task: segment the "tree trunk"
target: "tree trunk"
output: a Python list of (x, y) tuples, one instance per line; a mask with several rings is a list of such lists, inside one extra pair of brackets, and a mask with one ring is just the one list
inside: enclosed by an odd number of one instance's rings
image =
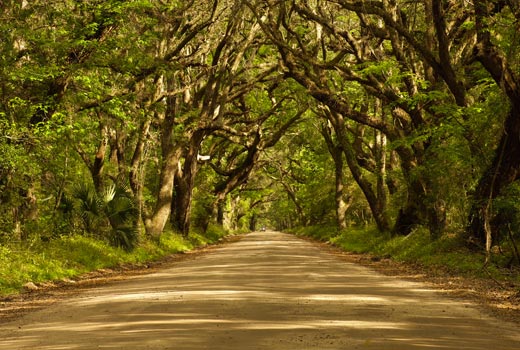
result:
[(171, 223), (173, 228), (178, 232), (184, 236), (188, 236), (190, 228), (190, 220), (192, 196), (194, 185), (194, 178), (188, 175), (184, 175), (178, 171), (175, 180), (175, 194), (172, 203), (172, 210)]
[(257, 219), (257, 215), (254, 211), (250, 218), (249, 223), (249, 230), (252, 231), (256, 231)]
[(415, 227), (422, 225), (426, 226), (430, 233), (430, 238), (433, 240), (439, 239), (445, 229), (446, 223), (446, 210), (444, 201), (438, 199), (434, 192), (434, 187), (430, 182), (428, 178), (424, 177), (419, 174), (411, 175), (405, 171), (405, 177), (408, 179), (412, 178), (407, 187), (407, 196), (405, 205), (399, 211), (392, 233), (396, 235), (409, 235)]
[(230, 228), (233, 230), (237, 230), (239, 221), (240, 219), (243, 215), (240, 211), (239, 204), (240, 200), (240, 196), (236, 196), (238, 197), (233, 197), (230, 202), (231, 207), (230, 214)]
[(434, 241), (440, 238), (444, 232), (446, 227), (446, 206), (444, 200), (437, 200), (429, 205), (427, 209), (428, 221), (428, 228), (430, 233), (430, 237), (432, 241)]
[(179, 174), (175, 178), (175, 194), (172, 203), (172, 214), (171, 219), (172, 227), (178, 232), (184, 236), (188, 236), (190, 228), (190, 218), (192, 197), (193, 185), (192, 179), (183, 177)]
[(374, 142), (376, 169), (376, 195), (379, 206), (383, 212), (383, 214), (386, 209), (388, 200), (386, 185), (386, 150), (387, 140), (385, 135), (379, 131), (375, 130), (375, 138)]
[(172, 206), (173, 204), (171, 221), (173, 228), (184, 236), (188, 236), (190, 229), (190, 221), (192, 201), (193, 192), (195, 184), (195, 179), (198, 169), (197, 157), (200, 145), (205, 135), (203, 131), (196, 131), (190, 139), (190, 146), (184, 158), (184, 164), (182, 168), (177, 168), (175, 179), (175, 195), (171, 204)]
[[(480, 179), (476, 188), (471, 209), (468, 219), (468, 231), (471, 237), (483, 245), (486, 244), (487, 239), (486, 226), (486, 218), (484, 214), (489, 207), (492, 200), (496, 198), (507, 185), (520, 178), (520, 113), (512, 108), (504, 126), (504, 132), (494, 156), (492, 163)], [(492, 235), (496, 237), (496, 231)]]
[(433, 201), (424, 193), (425, 189), (418, 189), (417, 187), (422, 187), (416, 179), (413, 185), (408, 187), (408, 194), (405, 205), (399, 211), (392, 233), (396, 235), (408, 235), (416, 227), (422, 225), (427, 225), (432, 240), (439, 239), (445, 229), (446, 223), (446, 209), (442, 200)]
[(180, 156), (182, 151), (181, 147), (174, 145), (172, 131), (173, 133), (174, 122), (173, 118), (166, 117), (162, 122), (161, 139), (162, 161), (161, 171), (159, 177), (159, 190), (157, 196), (156, 203), (152, 213), (145, 220), (145, 228), (147, 235), (158, 241), (171, 214), (171, 205), (173, 197), (175, 174), (178, 168)]
[(342, 154), (341, 155), (337, 162), (335, 159), (335, 196), (336, 208), (337, 226), (339, 231), (345, 230), (347, 226), (346, 217), (346, 211), (348, 210), (349, 206), (345, 200), (344, 191), (343, 161)]
[(322, 125), (321, 133), (325, 140), (329, 151), (333, 159), (335, 167), (335, 193), (336, 217), (337, 227), (339, 231), (343, 230), (347, 227), (346, 220), (346, 212), (349, 206), (345, 201), (344, 186), (344, 166), (343, 151), (341, 145), (334, 144), (331, 131), (329, 127)]
[(103, 172), (108, 143), (108, 129), (106, 126), (102, 126), (101, 129), (102, 139), (99, 146), (90, 170), (92, 176), (95, 189), (99, 193), (103, 188)]
[(143, 220), (144, 202), (143, 195), (144, 183), (143, 185), (145, 169), (143, 161), (145, 154), (146, 139), (148, 134), (151, 123), (151, 118), (149, 117), (142, 123), (136, 146), (135, 146), (128, 176), (131, 190), (132, 190), (133, 196), (137, 204), (138, 212), (138, 227), (140, 231)]
[(379, 200), (372, 188), (372, 184), (363, 176), (362, 171), (358, 164), (357, 164), (355, 155), (347, 140), (344, 141), (344, 152), (346, 156), (348, 165), (356, 182), (360, 187), (366, 198), (379, 231), (386, 232), (390, 230), (388, 219), (386, 212), (385, 202)]
[(176, 170), (177, 170), (180, 153), (179, 149), (171, 149), (163, 158), (163, 164), (161, 169), (159, 190), (155, 207), (152, 215), (145, 220), (145, 227), (147, 235), (154, 239), (158, 240), (163, 231), (171, 212), (171, 204), (173, 196), (174, 179)]
[(223, 201), (219, 201), (217, 204), (217, 211), (216, 220), (217, 224), (223, 227), (224, 227), (225, 209), (225, 202)]
[(386, 211), (386, 200), (378, 197), (376, 192), (374, 192), (373, 187), (369, 180), (363, 175), (363, 171), (358, 163), (356, 155), (347, 137), (345, 125), (343, 117), (337, 113), (333, 113), (333, 117), (331, 121), (334, 127), (337, 136), (340, 142), (347, 161), (347, 164), (352, 174), (354, 179), (363, 192), (368, 203), (379, 231), (384, 232), (390, 231), (390, 226), (388, 217)]
[(286, 183), (281, 178), (282, 184), (282, 185), (285, 189), (288, 197), (295, 207), (299, 222), (299, 225), (303, 226), (307, 226), (307, 221), (304, 210), (300, 204), (295, 192), (291, 187), (290, 185)]
[(428, 225), (428, 216), (429, 210), (427, 204), (428, 200), (426, 191), (427, 189), (423, 181), (419, 178), (411, 180), (407, 187), (407, 197), (404, 206), (399, 210), (394, 227), (392, 231), (393, 235), (409, 235), (415, 227), (422, 225)]
[(489, 73), (508, 98), (511, 104), (511, 108), (503, 127), (503, 133), (491, 164), (480, 179), (477, 186), (468, 218), (468, 233), (473, 238), (489, 247), (491, 246), (490, 238), (494, 235), (489, 232), (489, 222), (493, 220), (489, 218), (492, 200), (498, 196), (504, 188), (520, 177), (520, 78), (508, 61), (507, 55), (494, 44), (491, 36), (493, 31), (489, 29), (490, 18), (493, 14), (494, 3), (489, 1), (479, 1), (474, 3), (478, 44), (475, 47), (475, 57)]

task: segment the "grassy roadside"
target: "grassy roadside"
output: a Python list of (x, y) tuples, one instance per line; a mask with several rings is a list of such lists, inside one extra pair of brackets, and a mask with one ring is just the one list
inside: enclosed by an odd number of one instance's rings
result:
[(435, 242), (431, 241), (426, 230), (417, 230), (407, 236), (393, 237), (380, 233), (374, 228), (349, 229), (338, 233), (335, 227), (328, 227), (321, 226), (295, 229), (291, 233), (330, 243), (345, 251), (370, 255), (375, 259), (389, 258), (395, 261), (416, 265), (432, 270), (454, 275), (458, 275), (466, 277), (491, 278), (497, 281), (511, 282), (516, 284), (520, 283), (520, 268), (507, 268), (511, 258), (507, 251), (507, 247), (503, 247), (502, 252), (493, 254), (491, 263), (485, 264), (485, 255), (467, 249), (458, 237), (448, 235)]
[(195, 248), (216, 242), (229, 233), (216, 226), (209, 228), (206, 234), (191, 233), (188, 238), (172, 233), (164, 233), (159, 243), (152, 242), (143, 240), (136, 249), (131, 252), (112, 247), (106, 242), (97, 239), (79, 235), (66, 236), (46, 242), (36, 240), (23, 244), (11, 244), (0, 246), (0, 297), (20, 292), (28, 282), (39, 283), (73, 278), (85, 273), (104, 268), (109, 268), (127, 264), (142, 264), (158, 260), (172, 254), (189, 251)]

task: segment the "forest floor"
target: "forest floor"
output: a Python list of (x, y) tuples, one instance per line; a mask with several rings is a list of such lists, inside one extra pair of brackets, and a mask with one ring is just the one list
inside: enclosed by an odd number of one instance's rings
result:
[[(451, 342), (473, 341), (472, 337), (481, 337), (476, 329), (489, 319), (487, 315), (520, 326), (520, 298), (517, 286), (504, 284), (490, 279), (471, 279), (394, 262), (388, 259), (378, 259), (365, 255), (349, 254), (327, 244), (302, 241), (291, 236), (269, 232), (230, 238), (222, 244), (207, 247), (184, 254), (179, 254), (152, 264), (131, 266), (96, 271), (74, 280), (38, 285), (38, 289), (0, 299), (0, 323), (12, 328), (9, 333), (2, 334), (8, 349), (26, 348), (11, 346), (17, 342), (27, 341), (28, 348), (34, 348), (33, 336), (23, 336), (30, 326), (25, 316), (41, 313), (31, 331), (36, 333), (53, 325), (48, 319), (69, 309), (68, 301), (78, 299), (73, 304), (83, 305), (80, 313), (85, 312), (89, 300), (98, 298), (103, 289), (118, 288), (107, 294), (122, 296), (131, 291), (145, 300), (135, 299), (137, 310), (121, 312), (125, 319), (123, 324), (113, 320), (108, 330), (126, 324), (129, 318), (165, 298), (168, 304), (180, 309), (198, 303), (192, 310), (204, 310), (204, 304), (210, 303), (205, 318), (218, 312), (203, 324), (207, 332), (229, 346), (238, 341), (218, 326), (228, 327), (241, 336), (258, 334), (265, 343), (264, 328), (279, 336), (286, 346), (277, 346), (273, 348), (285, 349), (303, 341), (322, 349), (335, 348), (345, 341), (336, 328), (349, 329), (354, 347), (369, 348), (376, 345), (374, 335), (379, 332), (384, 337), (396, 333), (389, 345), (407, 337), (413, 337), (415, 346), (443, 346)], [(182, 319), (167, 322), (161, 319), (149, 323), (166, 327), (175, 327), (182, 332), (196, 326), (191, 312), (186, 311)], [(148, 280), (153, 275), (163, 276), (164, 281), (137, 293), (134, 281)], [(186, 297), (194, 288), (203, 299), (181, 301), (183, 295), (171, 294), (173, 289), (180, 289)], [(426, 326), (430, 331), (454, 333), (444, 336), (422, 335), (414, 332)], [(370, 328), (371, 323), (380, 325), (366, 334), (351, 323), (352, 319)], [(111, 307), (104, 306), (96, 311), (95, 318), (104, 318)], [(77, 312), (70, 311), (65, 324), (74, 324)], [(478, 307), (472, 320), (462, 314), (474, 308), (468, 304)], [(424, 286), (445, 297), (440, 302)], [(492, 322), (493, 326), (485, 331), (491, 333), (503, 327)], [(91, 327), (92, 317), (89, 321), (77, 321), (78, 325)], [(297, 301), (297, 305), (283, 305), (285, 299)], [(404, 291), (404, 295), (397, 294), (402, 286), (408, 288), (408, 283), (412, 289)], [(309, 317), (322, 319), (321, 323), (310, 323)], [(387, 276), (374, 275), (368, 270), (373, 270)], [(350, 297), (357, 298), (357, 304), (351, 304)], [(469, 332), (468, 322), (476, 322)], [(211, 304), (213, 297), (218, 301), (218, 305)], [(351, 306), (340, 312), (345, 303)], [(252, 303), (257, 309), (248, 311)], [(297, 327), (303, 333), (293, 333)], [(381, 349), (388, 345), (379, 343)], [(482, 348), (493, 346), (487, 343)]]

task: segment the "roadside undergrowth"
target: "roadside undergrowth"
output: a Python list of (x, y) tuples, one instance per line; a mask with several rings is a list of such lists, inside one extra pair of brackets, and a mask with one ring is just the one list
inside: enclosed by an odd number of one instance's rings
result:
[(496, 247), (490, 262), (486, 263), (486, 255), (468, 249), (457, 235), (446, 235), (436, 241), (431, 241), (427, 230), (417, 229), (407, 236), (392, 236), (388, 234), (382, 234), (374, 228), (350, 228), (339, 233), (335, 227), (314, 226), (314, 227), (299, 228), (291, 231), (298, 236), (303, 236), (329, 243), (348, 252), (368, 255), (375, 260), (388, 259), (412, 265), (419, 265), (434, 272), (480, 278), (492, 278), (498, 283), (520, 283), (520, 269), (518, 265), (511, 264), (511, 255), (507, 253), (508, 246)]
[(30, 241), (16, 244), (12, 243), (0, 246), (0, 296), (4, 296), (18, 293), (23, 290), (24, 286), (31, 282), (35, 284), (68, 279), (72, 279), (85, 273), (105, 268), (111, 268), (131, 264), (144, 264), (162, 259), (173, 254), (186, 252), (218, 241), (230, 233), (219, 227), (211, 226), (204, 235), (195, 231), (186, 237), (170, 232), (162, 234), (160, 242), (153, 242), (143, 238), (136, 248), (130, 251), (114, 247), (107, 242), (97, 238), (80, 235), (72, 235), (59, 237), (43, 243), (39, 238), (35, 238)]

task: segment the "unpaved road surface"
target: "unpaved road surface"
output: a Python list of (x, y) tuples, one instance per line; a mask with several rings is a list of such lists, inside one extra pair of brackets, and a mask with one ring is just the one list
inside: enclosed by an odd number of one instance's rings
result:
[(29, 349), (37, 350), (80, 349), (227, 349), (297, 350), (356, 349), (464, 349), (479, 350), (520, 349), (520, 333), (517, 326), (491, 318), (472, 304), (446, 298), (422, 284), (380, 275), (367, 268), (345, 262), (315, 245), (288, 235), (274, 232), (259, 232), (248, 235), (240, 241), (220, 247), (196, 259), (178, 262), (168, 269), (91, 289), (0, 326), (0, 350)]

